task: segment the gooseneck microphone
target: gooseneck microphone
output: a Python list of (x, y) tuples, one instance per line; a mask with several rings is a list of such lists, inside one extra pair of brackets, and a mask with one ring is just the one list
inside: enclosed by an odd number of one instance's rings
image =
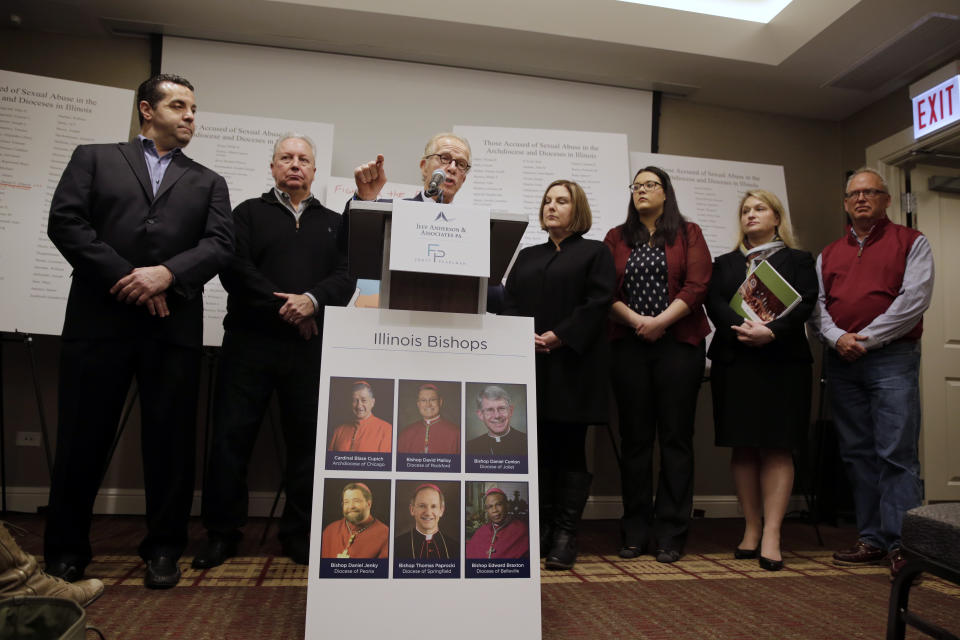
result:
[(445, 171), (438, 169), (433, 172), (433, 173), (427, 186), (424, 191), (424, 195), (431, 198), (440, 193), (440, 185), (445, 179)]

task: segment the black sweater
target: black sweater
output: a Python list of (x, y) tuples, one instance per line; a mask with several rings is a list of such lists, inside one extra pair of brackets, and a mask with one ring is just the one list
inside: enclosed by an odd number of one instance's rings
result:
[(259, 197), (246, 200), (233, 210), (236, 239), (236, 252), (228, 267), (220, 275), (222, 283), (228, 293), (227, 314), (224, 320), (225, 329), (249, 329), (294, 338), (298, 336), (297, 328), (284, 322), (278, 312), (285, 300), (272, 294), (276, 292), (300, 294), (308, 292), (316, 298), (319, 308), (316, 318), (318, 327), (322, 328), (324, 305), (346, 305), (355, 290), (355, 280), (348, 276), (346, 256), (338, 250), (337, 236), (341, 220), (340, 214), (326, 208), (315, 199), (311, 199), (297, 222), (293, 214), (277, 199), (272, 189)]

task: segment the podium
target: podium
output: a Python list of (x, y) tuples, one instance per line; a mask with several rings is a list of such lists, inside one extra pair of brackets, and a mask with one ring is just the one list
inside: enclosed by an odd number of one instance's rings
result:
[(351, 201), (347, 212), (349, 273), (351, 277), (380, 280), (380, 307), (399, 310), (481, 314), (486, 312), (488, 282), (500, 283), (508, 269), (528, 223), (526, 215), (502, 213), (492, 213), (490, 221), (490, 278), (445, 274), (390, 270), (391, 229), (393, 201)]

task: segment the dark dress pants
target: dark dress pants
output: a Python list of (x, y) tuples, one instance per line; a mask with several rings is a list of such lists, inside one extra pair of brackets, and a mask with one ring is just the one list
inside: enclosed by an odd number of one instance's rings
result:
[(209, 466), (203, 494), (203, 519), (210, 536), (231, 540), (240, 539), (240, 529), (248, 519), (248, 466), (272, 393), (277, 393), (286, 452), (286, 467), (283, 478), (286, 502), (279, 529), (280, 540), (296, 536), (305, 541), (309, 538), (312, 497), (321, 352), (321, 337), (315, 336), (308, 341), (295, 337), (276, 337), (246, 330), (228, 330), (224, 339), (215, 391), (213, 440), (209, 453)]
[(109, 449), (116, 434), (124, 402), (134, 376), (138, 382), (147, 533), (138, 550), (145, 559), (160, 553), (180, 557), (187, 543), (187, 528), (194, 486), (196, 416), (201, 354), (200, 348), (168, 344), (152, 339), (114, 339), (108, 340), (62, 340), (58, 405), (59, 423), (44, 544), (45, 561), (67, 560), (86, 566), (92, 556), (89, 534), (93, 505), (108, 462)]
[[(676, 341), (668, 332), (658, 341), (650, 343), (631, 335), (612, 344), (612, 383), (617, 403), (622, 444), (622, 463), (621, 474), (624, 511), (621, 527), (625, 546), (641, 546), (651, 538), (658, 548), (683, 550), (692, 509), (693, 493), (693, 438), (696, 402), (704, 371), (705, 351), (702, 341), (698, 346)], [(655, 503), (653, 499), (653, 456), (655, 439), (659, 441), (660, 464)]]

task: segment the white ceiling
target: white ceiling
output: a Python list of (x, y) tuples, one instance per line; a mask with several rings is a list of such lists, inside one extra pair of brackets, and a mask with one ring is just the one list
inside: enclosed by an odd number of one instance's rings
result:
[[(960, 28), (960, 0), (795, 0), (768, 24), (737, 20), (609, 0), (452, 0), (445, 3), (430, 0), (166, 0), (157, 3), (129, 0), (1, 0), (3, 28), (89, 35), (109, 33), (156, 33), (438, 64), (662, 91), (702, 103), (813, 118), (840, 120), (960, 56), (960, 36), (931, 52), (904, 46), (895, 57), (904, 67), (861, 91), (827, 85), (908, 33), (931, 14), (940, 14), (939, 24)], [(12, 26), (11, 13), (19, 16), (19, 27)]]

